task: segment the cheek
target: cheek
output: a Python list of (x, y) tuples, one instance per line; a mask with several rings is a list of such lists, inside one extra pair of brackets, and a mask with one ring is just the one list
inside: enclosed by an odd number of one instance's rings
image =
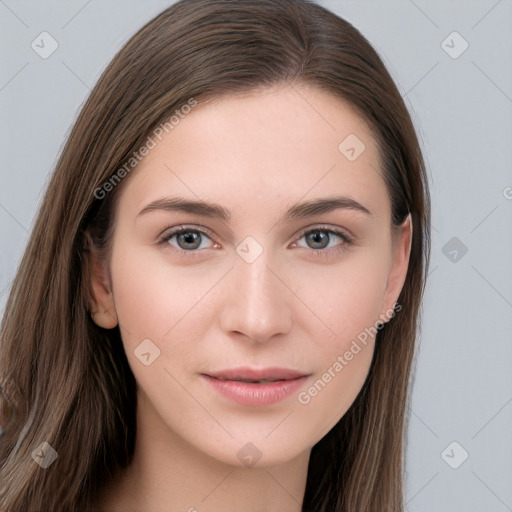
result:
[(155, 368), (168, 368), (174, 373), (183, 373), (183, 368), (193, 365), (198, 356), (198, 345), (204, 337), (209, 322), (205, 319), (214, 317), (209, 293), (220, 281), (227, 269), (196, 265), (180, 266), (171, 264), (164, 253), (154, 248), (140, 247), (119, 244), (112, 254), (112, 278), (114, 290), (114, 301), (126, 354), (136, 378), (142, 383), (149, 383), (151, 379), (136, 357), (141, 351), (142, 342), (149, 339), (158, 348), (153, 348), (158, 357), (151, 365), (152, 371), (149, 375), (154, 375)]
[(180, 267), (174, 266), (166, 260), (165, 251), (154, 247), (124, 246), (120, 243), (118, 249), (113, 251), (112, 262), (112, 279), (114, 286), (115, 305), (118, 316), (126, 331), (146, 336), (150, 333), (157, 339), (163, 338), (166, 333), (197, 304), (208, 289), (209, 283), (214, 281), (211, 275), (202, 279), (193, 265)]
[(154, 248), (150, 249), (120, 244), (113, 252), (111, 268), (115, 307), (118, 318), (123, 340), (128, 357), (133, 357), (133, 351), (144, 339), (149, 339), (162, 349), (162, 340), (187, 313), (190, 309), (195, 295), (181, 280), (177, 270), (172, 271), (163, 264)]
[(367, 327), (371, 327), (378, 321), (384, 297), (388, 272), (388, 260), (378, 256), (378, 251), (366, 249), (351, 253), (339, 265), (310, 267), (294, 271), (295, 275), (300, 276), (296, 291), (298, 296), (304, 299), (316, 316), (330, 329), (326, 330), (330, 336), (329, 347), (342, 348)]

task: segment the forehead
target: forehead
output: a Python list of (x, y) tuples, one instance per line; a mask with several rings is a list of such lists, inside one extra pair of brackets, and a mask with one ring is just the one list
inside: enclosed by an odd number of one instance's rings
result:
[(278, 210), (295, 201), (336, 193), (350, 196), (362, 202), (371, 203), (383, 215), (389, 212), (385, 184), (381, 176), (379, 149), (371, 131), (363, 118), (347, 103), (328, 93), (309, 86), (287, 86), (241, 95), (227, 95), (197, 106), (181, 118), (170, 131), (154, 139), (155, 145), (132, 173), (120, 199), (120, 208), (139, 210), (148, 202), (167, 195), (215, 201), (234, 208), (257, 211)]

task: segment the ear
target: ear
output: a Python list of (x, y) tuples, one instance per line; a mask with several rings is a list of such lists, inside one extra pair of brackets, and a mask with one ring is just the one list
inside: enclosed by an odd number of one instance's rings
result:
[(412, 242), (412, 234), (413, 228), (411, 213), (392, 235), (393, 253), (392, 264), (388, 276), (380, 317), (381, 321), (388, 322), (392, 316), (390, 312), (393, 312), (397, 301), (406, 279)]
[(89, 232), (85, 232), (85, 246), (84, 257), (88, 260), (86, 265), (89, 293), (89, 304), (92, 320), (99, 326), (105, 329), (111, 329), (117, 327), (118, 321), (110, 279), (107, 266), (100, 257), (100, 252), (93, 242)]

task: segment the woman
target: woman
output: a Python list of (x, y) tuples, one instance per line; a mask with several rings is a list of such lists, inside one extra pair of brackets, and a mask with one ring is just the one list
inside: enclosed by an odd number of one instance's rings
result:
[(430, 202), (424, 163), (411, 119), (396, 87), (376, 52), (353, 26), (323, 8), (305, 0), (182, 0), (159, 14), (133, 36), (106, 69), (83, 108), (58, 161), (6, 305), (0, 336), (4, 431), (1, 437), (1, 511), (181, 511), (403, 511), (403, 439), (409, 379), (430, 247)]

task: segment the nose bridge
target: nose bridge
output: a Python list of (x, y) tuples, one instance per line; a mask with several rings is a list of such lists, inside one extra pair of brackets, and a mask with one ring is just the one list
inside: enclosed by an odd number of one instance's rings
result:
[(223, 328), (227, 331), (236, 331), (243, 334), (255, 342), (263, 342), (278, 334), (288, 332), (291, 327), (291, 294), (283, 282), (283, 277), (278, 277), (279, 271), (270, 251), (261, 249), (255, 254), (256, 247), (249, 242), (248, 247), (242, 244), (238, 247), (233, 270), (230, 274), (231, 284), (229, 295), (224, 303), (223, 320)]

